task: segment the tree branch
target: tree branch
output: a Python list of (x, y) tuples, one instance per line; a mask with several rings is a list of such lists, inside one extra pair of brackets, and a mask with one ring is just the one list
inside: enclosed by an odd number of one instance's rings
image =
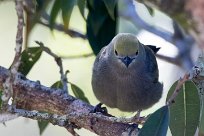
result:
[(12, 83), (15, 81), (14, 78), (16, 76), (18, 69), (20, 65), (21, 53), (22, 49), (23, 37), (23, 29), (24, 23), (23, 6), (23, 1), (19, 0), (16, 0), (15, 2), (15, 6), (18, 19), (17, 31), (16, 38), (15, 55), (14, 59), (10, 68), (9, 75), (3, 85), (4, 90), (3, 92), (2, 99), (4, 103), (4, 106), (2, 107), (6, 108), (7, 105), (10, 98), (12, 97), (13, 93), (13, 88)]
[[(193, 67), (193, 63), (191, 58), (190, 55), (191, 48), (194, 43), (194, 42), (193, 38), (189, 35), (184, 33), (183, 29), (174, 21), (173, 22), (174, 29), (174, 33), (172, 33), (164, 29), (151, 25), (143, 20), (139, 15), (137, 11), (136, 10), (136, 6), (137, 2), (135, 2), (135, 5), (133, 0), (125, 0), (127, 1), (120, 0), (119, 3), (119, 15), (124, 18), (129, 20), (130, 21), (137, 27), (143, 28), (144, 29), (154, 34), (159, 36), (167, 41), (171, 43), (177, 47), (179, 52), (178, 56), (175, 57), (175, 59), (171, 59), (171, 63), (176, 64), (181, 64), (178, 66), (180, 66), (188, 70), (192, 68)], [(161, 58), (165, 60), (168, 57), (163, 57)]]
[(62, 61), (61, 57), (59, 57), (48, 48), (44, 46), (45, 45), (41, 42), (37, 41), (36, 42), (42, 49), (44, 51), (53, 57), (54, 57), (55, 60), (60, 69), (61, 81), (63, 85), (63, 90), (66, 91), (64, 92), (69, 94), (68, 88), (67, 85), (67, 80), (68, 82), (67, 76), (67, 72), (64, 73)]
[(170, 63), (174, 64), (178, 66), (181, 66), (180, 62), (178, 61), (176, 57), (172, 58), (172, 57), (165, 56), (160, 54), (156, 54), (156, 57)]
[[(71, 29), (65, 29), (63, 25), (61, 24), (54, 23), (56, 24), (52, 27), (55, 29), (59, 31), (64, 32), (67, 34), (72, 37), (78, 37), (83, 39), (87, 39), (87, 36), (81, 33)], [(43, 13), (42, 16), (43, 19), (38, 21), (38, 23), (47, 27), (50, 27), (50, 24), (49, 23), (50, 17), (47, 13)]]
[(170, 105), (175, 102), (175, 99), (179, 93), (181, 89), (181, 88), (185, 82), (189, 79), (190, 75), (189, 73), (186, 73), (182, 79), (181, 77), (180, 81), (179, 79), (177, 85), (173, 93), (169, 99), (166, 103), (168, 105)]
[(76, 55), (70, 56), (72, 55), (68, 56), (62, 56), (63, 59), (78, 59), (90, 57), (95, 55), (92, 53), (86, 53), (88, 54)]
[(197, 44), (203, 49), (204, 47), (204, 36), (203, 38), (204, 32), (204, 26), (203, 28), (204, 20), (204, 14), (201, 14), (204, 12), (204, 8), (203, 7), (204, 1), (202, 0), (167, 0), (163, 1), (153, 0), (136, 0), (143, 3), (151, 7), (155, 7), (162, 11), (166, 14), (168, 15), (182, 25), (182, 26), (186, 31), (188, 33), (195, 39)]
[[(138, 133), (138, 129), (132, 125), (119, 122), (117, 122), (117, 118), (113, 117), (109, 117), (105, 116), (100, 113), (90, 113), (94, 107), (82, 101), (64, 93), (64, 91), (60, 89), (52, 89), (41, 85), (37, 82), (31, 81), (27, 79), (21, 74), (17, 74), (15, 78), (16, 83), (13, 83), (14, 100), (16, 101), (16, 108), (18, 109), (31, 110), (29, 111), (35, 110), (40, 111), (47, 112), (51, 114), (56, 114), (60, 116), (66, 116), (69, 123), (72, 123), (79, 127), (82, 127), (91, 131), (99, 135), (108, 136), (127, 134), (133, 135)], [(0, 66), (0, 91), (2, 88), (2, 86), (6, 79), (9, 75), (9, 71), (6, 69)]]

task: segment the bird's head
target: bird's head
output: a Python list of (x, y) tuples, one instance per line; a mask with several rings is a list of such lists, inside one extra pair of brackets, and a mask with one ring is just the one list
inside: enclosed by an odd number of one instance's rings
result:
[(127, 68), (134, 60), (135, 59), (136, 59), (139, 53), (139, 44), (140, 44), (138, 40), (135, 35), (126, 33), (122, 33), (124, 34), (118, 34), (114, 39), (114, 53), (117, 58), (124, 63)]

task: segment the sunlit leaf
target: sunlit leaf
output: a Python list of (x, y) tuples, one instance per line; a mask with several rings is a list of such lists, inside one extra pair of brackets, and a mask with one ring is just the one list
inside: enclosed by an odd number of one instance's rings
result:
[(82, 90), (77, 86), (75, 84), (71, 83), (70, 82), (71, 88), (76, 98), (80, 99), (88, 103), (89, 103), (89, 101)]
[(28, 45), (30, 34), (33, 29), (38, 22), (39, 24), (39, 21), (42, 16), (42, 15), (45, 11), (47, 7), (48, 4), (49, 6), (49, 3), (53, 2), (49, 0), (27, 0), (27, 2), (29, 1), (34, 3), (35, 7), (35, 14), (31, 14), (30, 12), (25, 12), (26, 16), (25, 17), (25, 25), (26, 23), (25, 27), (26, 26), (24, 39), (24, 43), (26, 48), (28, 47)]
[(200, 112), (201, 116), (200, 117), (199, 130), (199, 136), (204, 136), (204, 96), (201, 96), (201, 110), (200, 108), (201, 111)]
[(161, 108), (156, 111), (152, 114), (150, 116), (147, 120), (144, 125), (140, 131), (139, 136), (166, 136), (167, 131), (169, 122), (169, 110), (168, 106), (165, 106)]
[(77, 4), (80, 12), (83, 18), (85, 19), (85, 12), (86, 4), (86, 0), (77, 0)]
[(51, 87), (52, 88), (58, 88), (63, 89), (63, 85), (61, 81), (58, 81), (54, 83)]
[(52, 8), (50, 15), (50, 19), (49, 22), (51, 31), (52, 30), (54, 26), (57, 16), (58, 15), (61, 8), (62, 3), (61, 5), (62, 1), (62, 0), (55, 0), (55, 1)]
[(18, 71), (22, 73), (23, 75), (27, 75), (33, 66), (39, 59), (42, 53), (42, 49), (39, 47), (32, 47), (28, 48), (22, 52), (21, 57), (21, 63)]
[(115, 20), (115, 9), (117, 2), (117, 0), (103, 0), (107, 9), (108, 12), (112, 19)]
[(61, 0), (62, 2), (61, 3), (62, 17), (65, 29), (68, 29), (69, 25), (69, 23), (72, 11), (74, 6), (76, 2), (76, 0)]
[[(180, 91), (175, 100), (175, 104), (174, 102), (170, 107), (170, 129), (173, 136), (193, 136), (195, 133), (198, 126), (199, 121), (200, 109), (200, 102), (198, 92), (196, 87), (193, 82), (189, 81), (188, 81), (184, 83)], [(167, 100), (170, 98), (174, 91), (177, 84), (177, 82), (175, 82), (170, 89), (167, 96)]]
[(41, 136), (42, 134), (49, 124), (49, 122), (47, 121), (38, 121), (38, 125), (40, 133)]

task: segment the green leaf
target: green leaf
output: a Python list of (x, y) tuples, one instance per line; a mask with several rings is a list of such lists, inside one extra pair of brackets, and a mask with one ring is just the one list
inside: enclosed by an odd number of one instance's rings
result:
[(69, 25), (69, 23), (72, 11), (76, 1), (74, 0), (61, 0), (61, 3), (62, 17), (65, 29), (68, 29)]
[(199, 131), (199, 136), (203, 136), (204, 134), (204, 97), (202, 93), (200, 99), (201, 97), (200, 101), (201, 99), (201, 107), (200, 111), (201, 109), (200, 114), (201, 114), (200, 118)]
[(104, 3), (102, 0), (94, 0), (95, 7), (93, 9), (92, 7), (89, 0), (88, 2), (87, 0), (87, 5), (89, 12), (87, 18), (87, 36), (92, 49), (95, 55), (98, 54), (101, 49), (102, 48), (107, 45), (109, 44), (109, 43), (113, 38), (116, 34), (117, 19), (113, 20), (110, 16)]
[(47, 7), (52, 1), (48, 0), (28, 0), (26, 1), (31, 1), (35, 7), (35, 14), (31, 14), (27, 12), (26, 14), (25, 21), (26, 26), (24, 40), (25, 45), (26, 49), (28, 47), (28, 43), (30, 36), (31, 31), (32, 31), (36, 24), (38, 24), (39, 21), (42, 15), (42, 13), (44, 13)]
[(89, 101), (86, 97), (84, 93), (79, 87), (72, 83), (70, 83), (71, 87), (72, 90), (76, 98), (80, 99), (88, 103), (89, 103)]
[(88, 4), (89, 2), (90, 7), (94, 9), (94, 1), (96, 0), (87, 0)]
[(42, 53), (42, 49), (39, 47), (31, 47), (29, 48), (28, 48), (22, 52), (21, 57), (21, 63), (19, 67), (19, 70), (18, 71), (22, 73), (22, 74), (26, 76), (29, 72), (33, 66), (39, 59)]
[(50, 25), (50, 29), (52, 30), (54, 26), (57, 16), (58, 15), (61, 8), (62, 3), (61, 5), (62, 1), (63, 0), (55, 0), (55, 1), (51, 10), (49, 23)]
[(63, 85), (61, 81), (58, 81), (54, 83), (51, 87), (52, 88), (58, 88), (63, 89)]
[(77, 5), (81, 14), (84, 19), (85, 20), (86, 20), (85, 17), (85, 12), (86, 4), (86, 0), (77, 0)]
[[(200, 109), (200, 102), (198, 92), (196, 87), (193, 82), (189, 81), (188, 81), (184, 83), (180, 91), (175, 100), (175, 104), (174, 102), (170, 107), (170, 129), (173, 136), (193, 136), (195, 133), (198, 126), (199, 121)], [(167, 100), (170, 98), (174, 91), (177, 84), (177, 82), (175, 82), (170, 89), (167, 96)]]
[(38, 121), (38, 126), (40, 131), (40, 135), (42, 135), (42, 134), (47, 127), (49, 123), (48, 121)]
[(144, 125), (140, 131), (139, 136), (166, 136), (167, 131), (169, 122), (169, 110), (168, 106), (163, 106), (163, 107), (159, 109), (152, 114), (150, 116), (147, 120)]
[(117, 2), (117, 0), (103, 0), (107, 9), (109, 14), (114, 21), (115, 19), (115, 9)]
[(107, 17), (105, 16), (99, 16), (96, 14), (90, 14), (89, 18), (91, 18), (87, 20), (87, 23), (91, 26), (90, 30), (92, 30), (94, 36), (100, 35), (99, 34), (100, 32), (102, 27), (103, 27), (105, 21)]

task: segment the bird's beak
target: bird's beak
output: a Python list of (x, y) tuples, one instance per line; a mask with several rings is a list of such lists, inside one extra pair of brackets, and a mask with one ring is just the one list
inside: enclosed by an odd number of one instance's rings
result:
[(127, 56), (125, 57), (119, 58), (126, 66), (127, 68), (131, 62), (132, 62), (134, 58), (131, 58)]

